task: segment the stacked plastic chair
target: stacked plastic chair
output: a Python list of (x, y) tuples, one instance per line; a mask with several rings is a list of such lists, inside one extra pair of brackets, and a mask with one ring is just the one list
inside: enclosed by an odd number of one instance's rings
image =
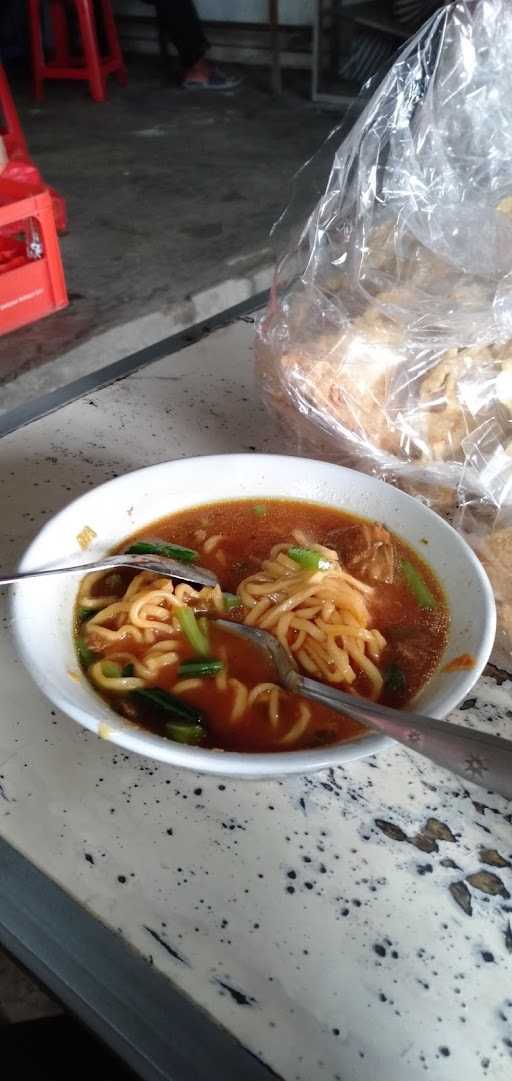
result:
[(57, 220), (62, 231), (66, 226), (66, 210), (64, 200), (45, 185), (37, 168), (31, 160), (3, 66), (0, 63), (0, 132), (7, 155), (7, 163), (0, 173), (0, 335), (66, 307), (68, 300), (57, 232)]

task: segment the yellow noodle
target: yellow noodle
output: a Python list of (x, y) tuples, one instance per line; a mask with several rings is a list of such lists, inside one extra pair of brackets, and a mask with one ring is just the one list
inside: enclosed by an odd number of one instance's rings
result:
[[(124, 664), (130, 663), (133, 664), (135, 676), (139, 677), (145, 682), (155, 677), (154, 674), (144, 661), (129, 652), (120, 651), (109, 652), (107, 659)], [(122, 677), (125, 678), (132, 678), (130, 677)]]
[(265, 613), (270, 606), (272, 602), (269, 597), (263, 597), (249, 612), (244, 621), (248, 625), (255, 625), (263, 613)]
[(338, 564), (339, 561), (337, 552), (325, 546), (315, 543), (308, 545), (308, 547), (317, 552), (328, 560), (334, 564)]
[(335, 606), (333, 600), (329, 601), (325, 601), (322, 606), (321, 613), (322, 611), (322, 618), (325, 622), (329, 622), (334, 614), (335, 610)]
[(302, 667), (308, 672), (313, 675), (317, 675), (317, 667), (314, 661), (310, 658), (303, 647), (297, 652), (297, 657)]
[(275, 634), (286, 652), (290, 652), (290, 648), (288, 642), (288, 634), (291, 622), (293, 618), (292, 613), (286, 613), (279, 619)]
[(95, 585), (103, 579), (107, 577), (108, 572), (102, 570), (98, 571), (90, 572), (81, 579), (78, 596), (79, 600), (85, 592), (90, 592)]
[(164, 639), (155, 642), (148, 652), (148, 656), (152, 656), (157, 653), (164, 653), (178, 648), (178, 642), (174, 639)]
[(163, 667), (168, 665), (177, 663), (179, 660), (179, 656), (177, 652), (173, 651), (168, 652), (155, 655), (154, 656), (150, 655), (146, 657), (146, 666), (152, 676), (153, 676)]
[(248, 702), (248, 691), (246, 686), (238, 680), (231, 677), (228, 681), (228, 687), (233, 688), (235, 693), (231, 714), (231, 720), (234, 721), (240, 720), (247, 708)]
[(322, 605), (317, 605), (308, 607), (296, 609), (294, 614), (298, 617), (304, 619), (313, 619), (322, 609)]
[(153, 573), (148, 571), (143, 571), (136, 575), (128, 586), (124, 595), (124, 599), (127, 600), (137, 593), (143, 585), (150, 583), (154, 586), (155, 582), (155, 577)]
[(264, 682), (256, 685), (248, 694), (248, 700), (247, 704), (250, 708), (262, 695), (270, 695), (276, 688), (279, 689), (275, 683), (269, 682)]
[(227, 673), (225, 668), (216, 674), (215, 681), (216, 687), (218, 691), (223, 692), (227, 690)]
[(199, 601), (207, 608), (212, 607), (223, 613), (225, 609), (224, 602), (224, 597), (220, 585), (216, 585), (215, 587), (204, 587), (199, 594)]
[(322, 620), (318, 620), (317, 627), (324, 633), (326, 637), (335, 637), (347, 635), (358, 638), (369, 643), (373, 641), (373, 632), (367, 630), (359, 624), (342, 623), (326, 623)]
[(270, 692), (269, 703), (269, 717), (271, 724), (274, 728), (278, 726), (279, 722), (279, 697), (280, 689), (276, 687)]
[(351, 668), (347, 651), (339, 647), (332, 637), (327, 640), (327, 652), (333, 662), (342, 673), (341, 678), (341, 682), (352, 682), (356, 675)]
[(309, 725), (311, 718), (311, 709), (305, 702), (299, 702), (299, 714), (298, 718), (294, 723), (292, 727), (284, 737), (279, 740), (280, 745), (284, 746), (297, 742), (303, 736)]
[(260, 620), (259, 624), (262, 628), (270, 630), (278, 621), (280, 615), (292, 609), (298, 604), (315, 593), (318, 587), (314, 585), (288, 597), (283, 601), (264, 615), (263, 619)]
[(305, 533), (301, 530), (295, 528), (292, 532), (292, 536), (299, 546), (308, 546), (308, 542)]
[(142, 633), (140, 629), (132, 626), (131, 624), (124, 624), (119, 628), (115, 630), (101, 626), (96, 625), (90, 629), (90, 620), (86, 629), (86, 640), (99, 638), (107, 642), (120, 642), (129, 637), (138, 642), (142, 642)]
[[(260, 583), (255, 583), (250, 586), (250, 592), (253, 597), (267, 596), (269, 588), (268, 581)], [(272, 582), (272, 593), (278, 593), (281, 591), (287, 591), (290, 584), (290, 578), (283, 578)], [(296, 575), (296, 580), (294, 584), (297, 589), (304, 585), (307, 580), (303, 574)]]
[(88, 595), (81, 595), (79, 598), (80, 607), (81, 607), (91, 610), (97, 610), (113, 603), (118, 599), (117, 595), (93, 597)]
[(374, 662), (378, 663), (381, 655), (386, 644), (384, 637), (378, 629), (375, 629), (370, 632), (370, 639), (368, 642), (368, 651), (369, 655)]
[(121, 612), (124, 613), (129, 610), (129, 603), (123, 598), (122, 600), (108, 605), (100, 611), (88, 621), (87, 626), (88, 629), (92, 627), (108, 621)]
[(347, 651), (352, 658), (366, 674), (371, 684), (372, 688), (370, 696), (373, 700), (377, 699), (382, 690), (383, 684), (383, 679), (376, 665), (368, 658), (364, 652), (358, 649), (349, 642), (347, 644)]
[(129, 612), (130, 621), (141, 628), (154, 626), (154, 621), (169, 621), (169, 610), (165, 605), (179, 606), (179, 602), (172, 596), (161, 590), (152, 590), (136, 595), (131, 604)]
[(99, 660), (88, 668), (88, 674), (96, 684), (102, 689), (110, 692), (121, 693), (126, 693), (140, 688), (144, 686), (144, 680), (136, 677), (107, 677), (103, 672), (102, 667), (103, 661)]
[(196, 689), (201, 686), (201, 679), (191, 678), (189, 679), (185, 679), (178, 682), (173, 686), (173, 693), (179, 694), (180, 693), (191, 690)]
[(299, 630), (303, 630), (311, 637), (321, 642), (325, 637), (324, 632), (312, 621), (299, 618), (297, 616), (293, 616), (293, 627)]
[(203, 551), (207, 554), (213, 551), (218, 544), (223, 538), (223, 534), (217, 534), (210, 537), (204, 542), (203, 547)]
[(295, 572), (297, 571), (297, 563), (288, 556), (284, 552), (280, 552), (277, 557), (275, 562), (282, 565), (289, 570)]
[(289, 647), (292, 652), (296, 652), (300, 650), (305, 640), (306, 636), (306, 631), (300, 631), (297, 636), (293, 643)]
[(186, 606), (190, 600), (198, 598), (200, 594), (194, 587), (187, 583), (183, 582), (177, 585), (174, 591), (175, 598), (179, 606)]

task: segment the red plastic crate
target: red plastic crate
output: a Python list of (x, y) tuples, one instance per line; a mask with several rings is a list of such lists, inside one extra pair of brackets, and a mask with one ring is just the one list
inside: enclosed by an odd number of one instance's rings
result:
[(26, 197), (26, 186), (0, 176), (0, 334), (4, 334), (48, 315), (66, 306), (68, 300), (50, 191), (42, 186), (40, 192)]

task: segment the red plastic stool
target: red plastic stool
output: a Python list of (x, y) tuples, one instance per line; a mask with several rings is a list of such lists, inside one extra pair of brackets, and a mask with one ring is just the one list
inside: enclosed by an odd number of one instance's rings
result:
[[(11, 92), (4, 68), (0, 62), (0, 132), (7, 154), (8, 162), (0, 174), (0, 179), (9, 179), (24, 185), (26, 196), (40, 192), (44, 186), (39, 170), (32, 161)], [(50, 187), (57, 230), (60, 234), (67, 231), (67, 211), (65, 199)]]
[(14, 148), (18, 148), (28, 158), (28, 149), (24, 135), (5, 72), (2, 64), (0, 62), (0, 112), (3, 116), (3, 124), (0, 116), (0, 133), (4, 139), (8, 156), (11, 157)]
[(29, 0), (29, 14), (35, 98), (42, 101), (45, 79), (76, 79), (89, 81), (91, 97), (98, 102), (106, 99), (106, 80), (109, 74), (115, 73), (119, 84), (126, 85), (127, 74), (114, 20), (110, 0), (100, 0), (105, 33), (109, 51), (106, 57), (100, 57), (97, 37), (93, 0), (69, 0), (75, 7), (82, 44), (83, 56), (77, 60), (70, 53), (69, 31), (66, 8), (68, 0), (50, 0), (49, 8), (55, 46), (53, 59), (47, 61), (44, 53), (41, 22), (41, 0)]
[(65, 307), (68, 300), (50, 193), (42, 184), (37, 194), (26, 197), (26, 187), (14, 181), (4, 179), (0, 174), (0, 334), (6, 333)]

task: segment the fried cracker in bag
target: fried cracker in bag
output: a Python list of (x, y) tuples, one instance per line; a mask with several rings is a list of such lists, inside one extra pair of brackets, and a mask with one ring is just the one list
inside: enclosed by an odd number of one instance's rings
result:
[[(490, 479), (488, 455), (474, 452), (491, 431), (505, 476), (512, 446), (512, 29), (512, 13), (506, 0), (453, 3), (437, 12), (404, 47), (336, 151), (326, 189), (278, 266), (267, 313), (259, 329), (258, 370), (267, 402), (298, 434), (301, 450), (364, 469), (400, 485), (458, 523), (476, 541), (488, 568), (509, 565), (510, 546), (499, 525), (512, 497), (504, 484), (497, 504)], [(509, 643), (512, 652), (512, 591)]]

